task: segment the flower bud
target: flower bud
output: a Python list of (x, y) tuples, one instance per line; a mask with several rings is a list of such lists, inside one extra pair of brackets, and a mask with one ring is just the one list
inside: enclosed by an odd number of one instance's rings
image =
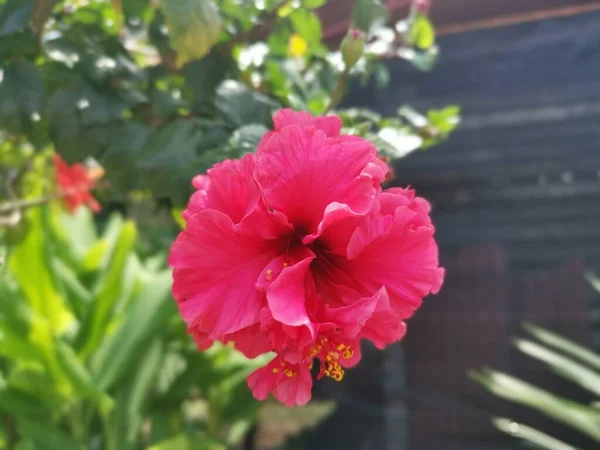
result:
[(425, 14), (429, 11), (430, 5), (430, 0), (413, 0), (412, 7), (416, 12), (420, 13)]
[(358, 61), (364, 53), (365, 39), (364, 34), (361, 30), (351, 29), (341, 43), (341, 51), (346, 70), (350, 70)]

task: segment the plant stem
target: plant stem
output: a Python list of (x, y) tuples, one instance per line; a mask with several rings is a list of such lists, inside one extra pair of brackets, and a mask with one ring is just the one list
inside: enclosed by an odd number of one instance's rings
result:
[(104, 440), (104, 446), (105, 450), (117, 450), (117, 443), (115, 439), (114, 431), (111, 423), (109, 415), (102, 412), (100, 415), (103, 428)]
[(345, 85), (347, 81), (348, 75), (348, 70), (344, 69), (338, 80), (337, 84), (333, 92), (329, 103), (324, 110), (324, 114), (327, 114), (334, 107), (338, 104), (341, 99)]

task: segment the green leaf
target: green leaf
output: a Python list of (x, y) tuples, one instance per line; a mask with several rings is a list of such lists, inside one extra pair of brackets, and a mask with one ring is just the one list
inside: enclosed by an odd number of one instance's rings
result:
[(81, 161), (90, 156), (100, 158), (109, 143), (112, 129), (109, 125), (116, 125), (120, 123), (127, 104), (112, 91), (100, 92), (91, 86), (84, 83), (75, 83), (60, 90), (55, 91), (48, 102), (49, 132), (58, 152), (70, 163)]
[(351, 12), (351, 21), (354, 28), (357, 28), (367, 33), (382, 25), (387, 21), (389, 14), (387, 8), (382, 4), (380, 0), (357, 0)]
[(144, 355), (139, 361), (137, 369), (131, 382), (122, 387), (123, 391), (120, 395), (115, 414), (115, 418), (117, 433), (117, 438), (119, 442), (131, 448), (135, 448), (140, 426), (141, 426), (144, 417), (143, 412), (143, 408), (148, 399), (148, 396), (163, 361), (163, 344), (160, 338), (155, 338), (150, 344)]
[(136, 235), (136, 229), (133, 222), (126, 222), (123, 226), (105, 272), (101, 275), (94, 294), (94, 301), (90, 310), (83, 321), (76, 339), (76, 347), (83, 355), (87, 356), (96, 350), (105, 334), (109, 321), (122, 290), (124, 268), (134, 243)]
[(486, 370), (482, 372), (471, 372), (471, 377), (496, 396), (534, 409), (564, 424), (580, 431), (600, 443), (600, 411), (552, 394), (533, 385), (507, 374), (490, 370)]
[(80, 267), (88, 251), (98, 239), (92, 212), (87, 208), (78, 208), (73, 214), (65, 213), (58, 213), (51, 216), (53, 231), (62, 247), (62, 251), (66, 254), (69, 261), (74, 261)]
[(172, 215), (174, 219), (177, 223), (181, 229), (185, 229), (186, 223), (182, 216), (183, 209), (181, 208), (173, 208), (172, 211)]
[(277, 103), (265, 96), (255, 91), (248, 88), (238, 81), (230, 80), (226, 80), (218, 87), (217, 94), (216, 104), (219, 111), (228, 122), (237, 127), (255, 123), (270, 124), (273, 111), (278, 107)]
[(0, 11), (0, 37), (17, 33), (23, 30), (28, 24), (33, 12), (36, 0), (6, 0)]
[(75, 441), (68, 435), (57, 428), (44, 423), (27, 420), (19, 420), (17, 424), (20, 434), (35, 442), (39, 449), (44, 450), (54, 450), (58, 449), (65, 450), (85, 450), (85, 446)]
[(99, 163), (106, 169), (106, 177), (112, 185), (121, 192), (127, 192), (140, 187), (140, 174), (137, 168), (139, 162), (143, 160), (149, 137), (152, 133), (152, 129), (142, 124), (131, 121), (129, 121), (113, 129), (107, 149), (99, 158)]
[(173, 47), (177, 52), (177, 66), (180, 67), (192, 60), (200, 59), (208, 53), (218, 40), (221, 31), (222, 23), (216, 7), (211, 0), (163, 0), (161, 4), (169, 29), (169, 38)]
[(138, 294), (136, 299), (123, 321), (115, 332), (107, 338), (100, 349), (94, 356), (92, 360), (92, 373), (97, 386), (102, 390), (108, 390), (121, 380), (130, 375), (130, 371), (136, 368), (137, 362), (136, 354), (144, 348), (149, 340), (161, 331), (175, 310), (175, 303), (171, 297), (171, 271), (166, 271), (153, 276)]
[(410, 62), (418, 69), (424, 72), (429, 72), (434, 66), (437, 61), (439, 51), (436, 46), (432, 46), (426, 51), (419, 51), (406, 47), (401, 47), (397, 52), (397, 56)]
[(226, 450), (226, 446), (224, 444), (206, 436), (200, 433), (193, 434), (182, 434), (163, 442), (150, 446), (147, 450)]
[(239, 128), (234, 132), (230, 140), (230, 145), (234, 148), (238, 150), (240, 154), (250, 152), (254, 152), (263, 136), (269, 131), (263, 124), (249, 124), (251, 125), (246, 125)]
[(92, 294), (82, 285), (74, 271), (57, 257), (51, 257), (51, 266), (54, 274), (61, 283), (65, 289), (66, 299), (70, 306), (71, 311), (73, 311), (80, 320), (84, 315), (84, 313), (92, 302)]
[(494, 418), (493, 422), (496, 427), (502, 431), (516, 438), (518, 438), (546, 450), (577, 450), (576, 448), (571, 446), (535, 429), (508, 419), (502, 418)]
[(210, 110), (208, 105), (214, 100), (218, 86), (223, 80), (228, 72), (236, 69), (236, 64), (230, 57), (224, 56), (215, 49), (200, 60), (193, 61), (185, 65), (180, 71), (185, 78), (186, 84), (191, 90), (193, 95), (195, 108), (202, 110)]
[(326, 3), (326, 0), (302, 0), (302, 5), (304, 8), (313, 9), (318, 8), (322, 6)]
[(570, 340), (560, 336), (545, 329), (529, 324), (525, 324), (524, 328), (539, 340), (545, 344), (560, 350), (564, 352), (570, 356), (579, 360), (600, 371), (600, 356), (593, 352), (581, 346)]
[(421, 50), (427, 50), (435, 44), (435, 29), (427, 16), (418, 13), (412, 22), (409, 37), (409, 43), (410, 43)]
[(317, 46), (321, 44), (322, 32), (321, 22), (314, 12), (303, 9), (297, 9), (289, 16), (295, 31), (307, 41), (311, 47)]
[(61, 368), (67, 377), (74, 389), (81, 398), (89, 398), (95, 401), (101, 410), (106, 412), (112, 408), (112, 399), (107, 395), (99, 390), (95, 385), (89, 372), (77, 356), (71, 347), (67, 345), (64, 341), (57, 339), (55, 344), (57, 359)]
[(283, 445), (286, 439), (297, 435), (303, 431), (313, 429), (325, 420), (335, 411), (336, 407), (335, 402), (323, 402), (313, 401), (303, 407), (287, 408), (283, 405), (278, 403), (267, 403), (261, 408), (258, 420), (259, 433), (269, 436), (280, 437), (280, 442), (272, 442), (273, 446)]
[(515, 341), (515, 346), (522, 352), (549, 365), (551, 369), (561, 376), (564, 377), (599, 396), (600, 394), (600, 374), (585, 366), (576, 362), (572, 359), (564, 356), (541, 345), (531, 341), (519, 339)]
[(137, 166), (142, 185), (153, 192), (157, 198), (170, 198), (176, 201), (180, 201), (187, 197), (191, 188), (191, 180), (193, 176), (201, 172), (198, 150), (204, 137), (203, 133), (191, 120), (177, 119), (153, 132), (144, 151), (144, 156)]
[(15, 134), (21, 134), (30, 131), (40, 121), (44, 106), (45, 96), (45, 89), (37, 68), (31, 63), (24, 61), (16, 61), (6, 67), (3, 71), (3, 77), (0, 81), (0, 121), (1, 127)]
[(15, 418), (26, 418), (34, 420), (48, 420), (48, 411), (40, 401), (32, 395), (13, 388), (0, 388), (0, 411), (1, 411)]
[(22, 290), (28, 304), (34, 313), (47, 321), (51, 331), (57, 335), (63, 332), (72, 321), (73, 316), (66, 307), (64, 300), (57, 291), (51, 274), (48, 269), (49, 263), (47, 249), (48, 243), (46, 239), (47, 222), (44, 218), (48, 212), (48, 208), (33, 208), (27, 213), (30, 224), (30, 230), (21, 242), (13, 247), (8, 264), (12, 274)]

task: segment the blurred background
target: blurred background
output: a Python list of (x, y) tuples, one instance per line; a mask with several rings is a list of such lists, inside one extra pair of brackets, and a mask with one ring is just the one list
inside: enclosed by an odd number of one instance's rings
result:
[[(268, 449), (423, 450), (546, 448), (551, 450), (592, 449), (600, 447), (600, 356), (600, 280), (600, 156), (596, 153), (600, 135), (600, 0), (480, 0), (297, 0), (161, 0), (0, 0), (0, 249), (0, 450), (81, 449), (116, 450)], [(331, 111), (342, 116), (346, 132), (370, 138), (395, 170), (389, 186), (411, 186), (431, 202), (446, 280), (441, 294), (430, 297), (410, 321), (406, 339), (382, 352), (366, 345), (362, 362), (340, 384), (328, 379), (315, 383), (313, 401), (306, 407), (289, 410), (277, 404), (255, 402), (247, 390), (244, 377), (266, 360), (246, 360), (229, 347), (219, 346), (200, 354), (186, 334), (170, 294), (170, 275), (165, 262), (168, 247), (180, 229), (180, 214), (191, 191), (190, 179), (218, 161), (250, 152), (270, 125), (271, 111), (283, 106), (323, 114)], [(87, 172), (100, 169), (105, 176), (93, 186), (102, 211), (94, 216), (85, 206), (66, 212), (53, 160), (56, 154)], [(360, 46), (346, 38), (349, 29), (361, 29)]]

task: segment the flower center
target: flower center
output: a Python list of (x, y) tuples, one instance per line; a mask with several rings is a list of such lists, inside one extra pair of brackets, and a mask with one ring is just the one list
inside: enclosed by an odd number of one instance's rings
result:
[(343, 343), (336, 343), (323, 336), (317, 345), (314, 346), (310, 351), (308, 355), (309, 358), (317, 358), (320, 362), (320, 371), (316, 379), (321, 379), (324, 375), (337, 381), (341, 381), (343, 379), (345, 372), (340, 363), (340, 360), (348, 360), (354, 356), (354, 351), (350, 346)]

